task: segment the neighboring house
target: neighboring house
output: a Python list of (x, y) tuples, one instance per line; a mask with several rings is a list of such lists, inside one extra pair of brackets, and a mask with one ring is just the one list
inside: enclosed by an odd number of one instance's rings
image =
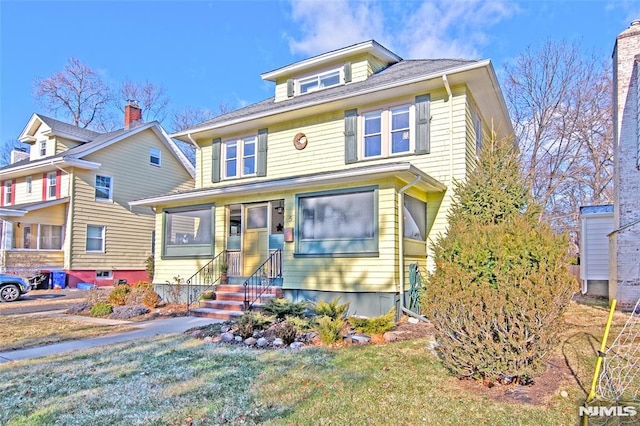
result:
[(618, 307), (622, 309), (632, 309), (640, 297), (640, 20), (636, 20), (617, 37), (613, 53), (614, 123), (614, 230), (610, 237), (611, 255), (609, 289), (609, 299), (616, 298)]
[[(372, 40), (319, 55), (263, 74), (261, 79), (275, 83), (275, 97), (218, 117), (173, 135), (177, 140), (192, 141), (197, 148), (196, 190), (133, 201), (132, 207), (148, 206), (156, 209), (156, 286), (177, 276), (201, 285), (205, 279), (198, 272), (202, 267), (211, 281), (219, 284), (217, 270), (209, 266), (225, 261), (229, 276), (250, 287), (270, 282), (282, 287), (285, 296), (294, 300), (330, 300), (340, 295), (342, 302), (350, 302), (351, 314), (378, 315), (406, 305), (408, 300), (398, 298), (409, 290), (411, 278), (410, 265), (417, 264), (421, 270), (433, 267), (429, 243), (446, 230), (454, 180), (463, 182), (474, 169), (484, 133), (495, 129), (499, 137), (511, 137), (514, 131), (490, 60), (437, 59), (431, 60), (405, 60)], [(251, 304), (259, 292), (246, 301)]]
[(613, 213), (614, 209), (613, 205), (600, 205), (596, 206), (584, 206), (580, 208), (581, 231), (580, 246), (580, 278), (582, 282), (582, 293), (597, 296), (608, 296), (609, 264), (610, 255), (609, 250), (609, 235), (614, 229)]
[(1, 258), (3, 270), (29, 276), (40, 270), (65, 271), (71, 287), (80, 282), (110, 285), (120, 278), (132, 282), (148, 279), (144, 263), (153, 250), (154, 216), (148, 209), (130, 208), (128, 201), (149, 195), (193, 189), (194, 168), (157, 122), (140, 123), (141, 111), (136, 105), (126, 105), (125, 128), (103, 134), (74, 126), (39, 114), (33, 114), (18, 140), (31, 145), (29, 153), (13, 157), (17, 162), (0, 169), (0, 218), (2, 222)]

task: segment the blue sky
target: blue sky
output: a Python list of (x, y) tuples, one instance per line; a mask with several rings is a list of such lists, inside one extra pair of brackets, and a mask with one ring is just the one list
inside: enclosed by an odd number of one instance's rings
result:
[(504, 66), (522, 53), (527, 46), (537, 47), (546, 40), (577, 40), (605, 60), (609, 60), (616, 37), (634, 19), (640, 18), (640, 2), (623, 0), (595, 1), (512, 1), (494, 0), (412, 1), (408, 0), (366, 1), (329, 0), (319, 1), (48, 1), (44, 2), (0, 0), (0, 144), (16, 138), (33, 112), (45, 112), (32, 95), (34, 78), (49, 76), (62, 69), (70, 56), (76, 57), (100, 73), (105, 82), (114, 86), (125, 79), (140, 82), (147, 80), (165, 86), (173, 108), (205, 108), (216, 110), (221, 103), (239, 107), (273, 96), (273, 83), (261, 81), (260, 74), (310, 56), (369, 39), (375, 39), (405, 59), (454, 57), (491, 59), (499, 76)]

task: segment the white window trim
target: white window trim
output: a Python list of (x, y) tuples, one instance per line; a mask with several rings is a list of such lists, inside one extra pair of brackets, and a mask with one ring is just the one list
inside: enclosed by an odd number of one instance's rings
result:
[[(312, 93), (329, 88), (334, 87), (340, 86), (345, 84), (344, 79), (344, 66), (339, 66), (341, 67), (337, 67), (326, 69), (302, 76), (298, 77), (295, 81), (295, 94), (302, 95)], [(301, 89), (302, 85), (306, 82), (315, 79), (319, 80), (319, 78), (335, 72), (339, 72), (339, 82), (336, 84), (324, 87), (318, 87), (307, 91), (303, 93)]]
[[(4, 181), (3, 186), (4, 184), (4, 197), (3, 201), (5, 206), (12, 205), (11, 200), (12, 192), (12, 181), (10, 180), (6, 180), (8, 181)], [(7, 201), (7, 197), (8, 195), (8, 199)]]
[[(222, 170), (221, 172), (223, 180), (229, 180), (247, 177), (252, 177), (257, 175), (257, 158), (258, 140), (257, 135), (252, 135), (243, 137), (226, 140), (222, 143), (221, 155), (222, 159)], [(244, 153), (245, 141), (253, 138), (254, 152), (253, 156), (254, 160), (254, 169), (253, 173), (244, 173), (244, 167), (245, 157)], [(236, 143), (236, 175), (232, 176), (227, 176), (227, 145), (231, 143)]]
[[(358, 160), (372, 160), (384, 158), (404, 156), (411, 154), (415, 151), (416, 136), (415, 119), (415, 104), (412, 102), (401, 102), (364, 110), (358, 115)], [(391, 128), (392, 116), (391, 111), (404, 107), (409, 107), (409, 150), (396, 153), (391, 153)], [(381, 154), (376, 156), (365, 156), (365, 116), (380, 112), (382, 114), (381, 119)]]
[[(39, 156), (42, 158), (42, 157), (46, 157), (47, 153), (47, 140), (40, 140), (38, 143)], [(44, 150), (44, 154), (43, 152)]]
[(113, 277), (113, 271), (109, 270), (97, 270), (96, 273), (96, 279), (112, 279)]
[[(46, 199), (49, 200), (56, 199), (56, 192), (54, 189), (54, 193), (55, 194), (51, 195), (51, 187), (56, 188), (57, 184), (57, 172), (48, 172), (46, 178)], [(51, 176), (53, 176), (56, 183), (55, 185), (51, 185)]]
[(32, 176), (27, 176), (25, 179), (25, 190), (26, 194), (32, 194)]
[[(102, 225), (95, 225), (87, 224), (85, 242), (85, 252), (90, 253), (105, 253), (106, 239), (106, 226)], [(88, 228), (90, 227), (98, 227), (102, 228), (101, 236), (102, 246), (100, 250), (88, 250), (87, 248), (87, 244), (89, 239), (89, 235)]]
[[(151, 147), (149, 153), (149, 161), (150, 165), (157, 167), (161, 167), (162, 161), (162, 152), (159, 148)], [(157, 164), (151, 161), (154, 157), (158, 157), (158, 162)]]
[[(113, 202), (113, 195), (114, 181), (113, 177), (105, 175), (100, 175), (96, 174), (94, 180), (94, 200), (100, 202)], [(96, 182), (98, 177), (108, 178), (110, 180), (110, 184), (108, 198), (98, 198), (96, 195), (97, 186), (97, 182)]]

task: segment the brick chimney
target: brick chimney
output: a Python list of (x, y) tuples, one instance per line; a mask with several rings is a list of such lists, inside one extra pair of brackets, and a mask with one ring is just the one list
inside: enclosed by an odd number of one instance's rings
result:
[(142, 109), (138, 106), (137, 101), (129, 100), (125, 108), (124, 125), (126, 129), (131, 125), (142, 120)]

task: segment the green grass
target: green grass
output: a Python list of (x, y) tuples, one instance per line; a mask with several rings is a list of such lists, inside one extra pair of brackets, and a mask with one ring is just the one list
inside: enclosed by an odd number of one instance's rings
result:
[[(418, 424), (457, 425), (572, 425), (578, 423), (577, 412), (586, 395), (580, 380), (590, 381), (593, 357), (588, 336), (602, 334), (600, 319), (607, 311), (574, 307), (568, 318), (568, 328), (555, 356), (565, 355), (580, 370), (579, 382), (571, 378), (542, 399), (538, 405), (493, 400), (484, 392), (473, 391), (447, 373), (434, 353), (426, 349), (426, 339), (376, 346), (354, 346), (337, 349), (318, 347), (296, 351), (282, 350), (267, 351), (212, 344), (184, 336), (164, 336), (48, 358), (0, 365), (0, 425), (181, 425), (256, 424), (279, 425), (414, 425)], [(569, 398), (560, 397), (560, 390), (568, 391)]]

